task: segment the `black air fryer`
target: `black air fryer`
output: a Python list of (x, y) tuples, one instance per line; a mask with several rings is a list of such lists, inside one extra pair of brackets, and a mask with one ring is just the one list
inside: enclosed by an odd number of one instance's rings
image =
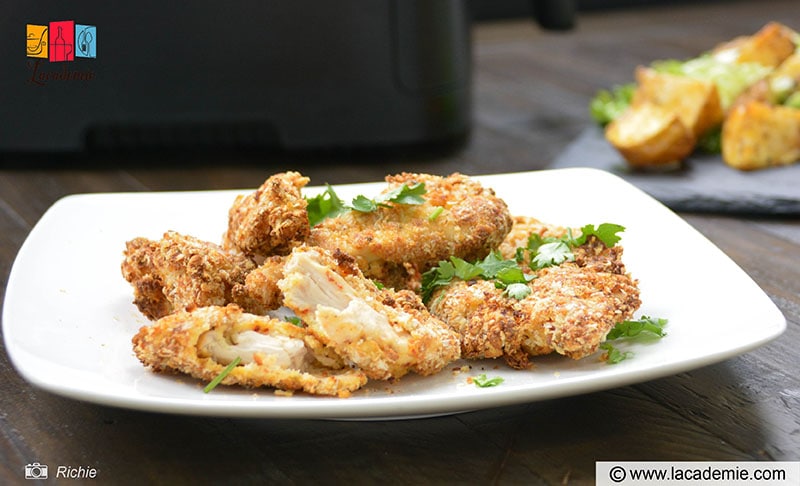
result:
[(143, 0), (133, 2), (25, 0), (11, 0), (0, 20), (0, 59), (5, 70), (0, 80), (0, 152), (59, 152), (92, 149), (229, 146), (307, 149), (421, 144), (462, 139), (470, 126), (470, 45), (468, 8), (464, 0), (238, 0), (225, 2), (204, 0), (167, 2)]

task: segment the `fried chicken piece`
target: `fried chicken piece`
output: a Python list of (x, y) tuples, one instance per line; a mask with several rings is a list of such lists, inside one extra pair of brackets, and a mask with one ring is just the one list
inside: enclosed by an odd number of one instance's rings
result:
[(276, 255), (267, 258), (260, 266), (248, 273), (243, 283), (236, 283), (232, 289), (232, 301), (240, 306), (247, 312), (260, 315), (264, 315), (273, 310), (277, 309), (283, 305), (283, 295), (277, 283), (283, 276), (283, 268), (287, 257)]
[(416, 294), (407, 290), (397, 292), (387, 289), (380, 290), (372, 281), (365, 278), (352, 257), (340, 251), (328, 252), (320, 247), (297, 247), (288, 258), (284, 271), (285, 277), (278, 283), (285, 296), (285, 304), (306, 322), (311, 332), (324, 344), (331, 347), (339, 354), (363, 371), (372, 379), (387, 379), (398, 378), (412, 371), (421, 375), (429, 375), (439, 371), (450, 362), (460, 357), (458, 335), (429, 313)]
[(310, 180), (295, 171), (271, 175), (254, 193), (237, 196), (229, 212), (228, 228), (223, 237), (223, 247), (228, 250), (237, 249), (247, 254), (265, 257), (274, 254), (287, 254), (291, 249), (304, 241), (308, 235), (310, 229), (306, 207), (307, 203), (300, 191)]
[(554, 352), (577, 359), (593, 354), (616, 323), (632, 318), (641, 303), (637, 283), (627, 274), (621, 260), (622, 247), (607, 248), (593, 236), (585, 244), (575, 250), (576, 258), (574, 262), (539, 270), (535, 279), (528, 283), (532, 293), (520, 300), (503, 295), (503, 289), (496, 288), (494, 282), (485, 280), (457, 281), (433, 293), (429, 305), (430, 311), (460, 333), (462, 345), (462, 358), (491, 358), (504, 357), (509, 366), (520, 369), (529, 367), (529, 356), (548, 354)]
[(465, 176), (457, 173), (444, 177), (425, 174), (403, 173), (385, 178), (389, 184), (385, 192), (423, 182), (427, 192), (422, 205), (390, 204), (370, 213), (348, 211), (336, 217), (327, 219), (312, 228), (308, 243), (331, 250), (338, 249), (354, 257), (363, 274), (395, 289), (419, 289), (420, 275), (442, 260), (454, 255), (467, 260), (483, 258), (501, 243), (511, 228), (512, 221), (506, 205), (492, 190)]
[(231, 292), (234, 285), (244, 282), (246, 274), (255, 268), (255, 264), (241, 252), (225, 251), (218, 245), (172, 231), (167, 231), (161, 240), (155, 241), (140, 237), (127, 242), (121, 269), (123, 276), (134, 287), (134, 303), (145, 316), (152, 320), (157, 319), (177, 311), (212, 305), (224, 305), (231, 302)]
[[(135, 354), (143, 364), (157, 371), (177, 371), (208, 382), (214, 380), (237, 356), (241, 361), (220, 383), (227, 385), (241, 385), (247, 387), (271, 387), (288, 391), (304, 391), (308, 393), (346, 397), (366, 383), (368, 378), (361, 371), (346, 367), (335, 369), (323, 366), (314, 351), (322, 346), (306, 329), (278, 319), (246, 313), (236, 305), (200, 307), (190, 312), (182, 311), (160, 319), (155, 324), (142, 327), (132, 340)], [(330, 364), (329, 354), (321, 357), (326, 364)]]

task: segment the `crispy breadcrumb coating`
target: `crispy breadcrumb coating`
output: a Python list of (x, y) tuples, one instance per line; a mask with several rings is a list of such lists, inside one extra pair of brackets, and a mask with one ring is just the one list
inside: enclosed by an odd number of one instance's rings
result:
[(152, 325), (142, 327), (132, 340), (135, 353), (142, 363), (158, 371), (172, 371), (181, 372), (205, 381), (211, 381), (223, 371), (226, 366), (238, 357), (242, 360), (220, 383), (227, 385), (240, 385), (248, 387), (271, 387), (287, 391), (304, 391), (308, 393), (346, 397), (366, 383), (367, 379), (363, 372), (350, 368), (334, 369), (323, 366), (315, 356), (315, 349), (320, 345), (304, 328), (273, 318), (245, 313), (236, 304), (223, 307), (215, 306), (198, 308), (190, 312), (182, 311), (163, 318)]
[(149, 319), (154, 320), (180, 310), (211, 305), (225, 305), (231, 301), (231, 292), (234, 285), (243, 283), (248, 272), (255, 268), (255, 264), (240, 252), (224, 250), (218, 245), (172, 231), (167, 231), (161, 240), (155, 241), (140, 237), (127, 242), (121, 269), (123, 276), (134, 287), (134, 304)]
[(245, 253), (262, 257), (277, 254), (287, 254), (291, 249), (304, 241), (308, 235), (310, 229), (306, 207), (307, 203), (301, 194), (301, 189), (309, 182), (309, 178), (292, 171), (271, 175), (254, 193), (237, 196), (229, 212), (228, 230), (224, 233), (222, 246), (226, 249), (237, 249)]
[(543, 238), (548, 237), (560, 237), (567, 234), (567, 228), (545, 223), (533, 217), (525, 216), (513, 216), (513, 226), (503, 242), (499, 245), (498, 249), (504, 259), (514, 259), (516, 255), (516, 249), (520, 247), (527, 247), (530, 236), (535, 234)]
[(276, 255), (267, 258), (260, 266), (248, 273), (243, 283), (238, 283), (233, 286), (232, 293), (232, 301), (243, 308), (247, 312), (260, 315), (265, 315), (270, 311), (283, 306), (283, 296), (277, 283), (283, 276), (283, 269), (286, 257)]
[[(505, 295), (503, 290), (496, 287), (494, 282), (485, 280), (457, 281), (433, 293), (429, 303), (430, 311), (460, 333), (462, 345), (462, 358), (496, 358), (502, 356), (511, 367), (521, 369), (529, 367), (529, 356), (555, 352), (577, 360), (593, 354), (616, 323), (630, 319), (641, 304), (637, 282), (628, 275), (621, 260), (622, 246), (608, 248), (592, 235), (584, 245), (574, 249), (575, 261), (539, 270), (533, 280), (528, 283), (532, 293), (519, 300)], [(526, 271), (531, 271), (526, 264), (522, 264)]]
[(397, 379), (411, 371), (424, 376), (435, 373), (460, 356), (458, 335), (429, 313), (416, 294), (410, 291), (381, 290), (371, 281), (365, 278), (351, 257), (340, 251), (330, 253), (319, 247), (298, 247), (289, 255), (284, 271), (285, 278), (278, 283), (285, 296), (285, 304), (306, 322), (311, 332), (323, 342), (363, 371), (372, 379)]
[(385, 178), (389, 184), (386, 192), (406, 184), (424, 183), (427, 192), (424, 196), (425, 202), (420, 205), (390, 204), (370, 213), (348, 211), (336, 217), (324, 220), (312, 229), (308, 241), (309, 245), (321, 246), (332, 251), (338, 249), (354, 257), (359, 267), (365, 275), (395, 289), (418, 289), (420, 275), (443, 259), (455, 256), (468, 260), (483, 258), (501, 243), (511, 228), (512, 221), (505, 202), (496, 196), (492, 190), (484, 187), (476, 181), (457, 173), (444, 177), (425, 174), (403, 173)]

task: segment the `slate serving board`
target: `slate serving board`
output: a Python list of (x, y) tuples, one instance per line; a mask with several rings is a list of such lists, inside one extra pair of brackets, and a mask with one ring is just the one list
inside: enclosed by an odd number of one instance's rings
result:
[(644, 172), (631, 170), (616, 150), (605, 139), (600, 127), (589, 127), (553, 161), (551, 168), (590, 167), (601, 169), (614, 173), (641, 189), (675, 211), (783, 216), (787, 217), (800, 216), (800, 163), (788, 166), (745, 172), (728, 167), (718, 155), (693, 155), (677, 170), (666, 172)]

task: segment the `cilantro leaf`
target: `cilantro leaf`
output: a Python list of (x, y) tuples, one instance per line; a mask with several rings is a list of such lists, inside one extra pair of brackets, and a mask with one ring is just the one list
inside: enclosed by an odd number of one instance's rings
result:
[(556, 241), (545, 243), (539, 246), (536, 254), (531, 260), (530, 266), (536, 270), (551, 266), (558, 265), (566, 261), (574, 261), (574, 255), (568, 245), (563, 241)]
[(421, 292), (423, 302), (427, 302), (435, 289), (438, 287), (447, 285), (451, 282), (455, 275), (455, 266), (449, 261), (441, 260), (438, 265), (423, 273), (421, 284)]
[(284, 321), (292, 324), (299, 327), (304, 327), (304, 324), (300, 317), (294, 316), (284, 316)]
[(330, 185), (326, 185), (325, 191), (316, 196), (310, 198), (306, 197), (307, 205), (307, 210), (310, 226), (315, 226), (324, 219), (337, 216), (347, 210), (347, 206), (344, 203), (338, 196)]
[(357, 211), (366, 213), (376, 211), (378, 207), (378, 203), (374, 200), (370, 199), (363, 195), (359, 195), (352, 200), (351, 204), (352, 209)]
[(606, 336), (606, 341), (599, 346), (605, 351), (604, 357), (608, 364), (615, 364), (626, 359), (631, 358), (634, 354), (630, 351), (621, 351), (609, 342), (613, 340), (633, 340), (640, 341), (646, 339), (659, 339), (667, 335), (664, 328), (668, 321), (667, 319), (644, 316), (637, 320), (628, 320), (617, 323)]
[(482, 275), (483, 269), (478, 265), (470, 263), (462, 259), (455, 257), (451, 257), (450, 259), (454, 266), (455, 270), (454, 276), (462, 280), (468, 281)]
[(581, 236), (575, 240), (576, 245), (579, 246), (585, 244), (589, 236), (594, 235), (605, 244), (609, 248), (614, 246), (619, 242), (621, 238), (618, 234), (626, 229), (623, 226), (610, 223), (602, 223), (596, 229), (593, 224), (588, 224), (581, 228)]
[(604, 356), (605, 360), (608, 364), (616, 364), (624, 360), (632, 357), (633, 353), (629, 351), (625, 352), (622, 351), (607, 342), (603, 342), (599, 347), (606, 352)]
[(508, 270), (518, 268), (517, 263), (513, 260), (507, 260), (503, 259), (501, 253), (498, 251), (494, 251), (477, 264), (481, 271), (480, 275), (488, 279), (496, 278), (501, 273)]
[(668, 321), (662, 318), (653, 318), (643, 315), (641, 319), (635, 320), (627, 320), (616, 324), (607, 335), (606, 339), (611, 340), (623, 338), (629, 338), (638, 336), (660, 338), (666, 335), (664, 328)]
[(438, 265), (423, 273), (421, 289), (423, 302), (427, 302), (435, 289), (440, 286), (445, 286), (451, 283), (455, 277), (465, 281), (481, 278), (488, 280), (493, 279), (498, 279), (501, 288), (505, 288), (508, 284), (517, 283), (525, 283), (534, 277), (526, 276), (519, 267), (515, 260), (504, 260), (499, 252), (492, 252), (484, 259), (475, 263), (471, 263), (454, 256), (447, 260), (440, 261)]
[(520, 300), (530, 295), (532, 291), (530, 287), (524, 283), (512, 283), (507, 285), (503, 294), (514, 299)]
[(391, 202), (399, 204), (414, 205), (421, 205), (426, 201), (422, 196), (427, 193), (424, 183), (416, 183), (411, 186), (404, 184), (400, 187), (388, 192), (378, 198), (379, 202)]
[(484, 388), (497, 386), (503, 383), (504, 379), (501, 377), (487, 378), (487, 374), (482, 374), (472, 378), (472, 383), (474, 383), (477, 387)]
[(425, 200), (422, 196), (427, 192), (423, 183), (417, 183), (410, 186), (405, 184), (373, 199), (368, 198), (363, 195), (356, 196), (349, 205), (340, 199), (332, 187), (326, 183), (326, 190), (314, 197), (306, 197), (309, 224), (313, 227), (326, 218), (335, 217), (349, 210), (354, 210), (364, 213), (374, 212), (380, 207), (388, 207), (388, 203), (415, 205), (423, 204)]
[(351, 208), (357, 211), (367, 213), (375, 211), (380, 207), (388, 207), (388, 203), (402, 204), (407, 205), (422, 205), (425, 201), (423, 195), (427, 193), (424, 183), (416, 183), (410, 186), (406, 184), (380, 195), (373, 199), (360, 195), (353, 199)]

